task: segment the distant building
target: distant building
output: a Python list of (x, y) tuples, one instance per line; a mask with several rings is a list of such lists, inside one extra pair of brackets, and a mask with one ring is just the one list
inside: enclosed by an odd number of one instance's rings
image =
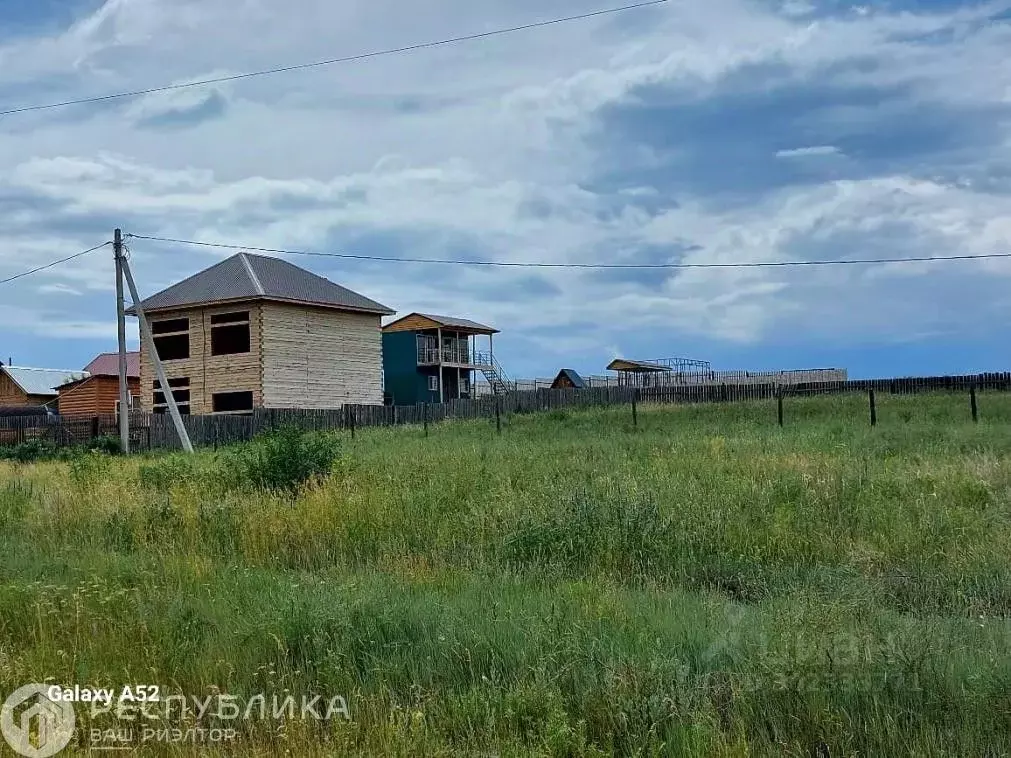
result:
[[(58, 386), (60, 414), (64, 416), (86, 416), (90, 417), (117, 414), (119, 409), (119, 357), (117, 353), (106, 353), (98, 356), (84, 368), (85, 376)], [(127, 368), (128, 386), (131, 408), (140, 391), (140, 352), (127, 353)]]
[[(412, 313), (383, 326), (383, 363), (385, 390), (388, 401), (398, 405), (411, 405), (419, 403), (436, 403), (475, 396), (474, 384), (475, 372), (481, 371), (495, 392), (506, 392), (506, 380), (493, 354), (493, 335), (499, 333), (498, 329), (465, 319), (427, 314)], [(487, 337), (487, 349), (482, 351), (476, 343), (479, 336)]]
[(49, 405), (52, 409), (57, 407), (58, 392), (56, 388), (64, 384), (85, 377), (84, 372), (64, 369), (46, 369), (0, 365), (0, 406), (12, 407)]
[[(347, 404), (382, 404), (382, 350), (381, 317), (395, 313), (390, 308), (278, 258), (239, 253), (141, 302), (150, 323), (155, 343), (175, 399), (183, 414), (242, 413), (258, 408), (335, 409)], [(166, 399), (157, 386), (152, 356), (141, 346), (139, 409), (163, 413), (167, 411)]]
[(617, 358), (607, 366), (607, 370), (617, 372), (618, 386), (637, 387), (656, 387), (692, 383), (699, 379), (705, 380), (713, 375), (710, 362), (686, 358), (671, 358), (648, 360), (636, 360)]
[(562, 369), (553, 381), (551, 385), (551, 389), (584, 389), (587, 385), (577, 372), (571, 369)]
[(847, 370), (834, 368), (775, 371), (714, 371), (709, 362), (685, 358), (670, 358), (654, 360), (636, 360), (617, 358), (606, 367), (610, 371), (616, 372), (616, 381), (619, 386), (646, 388), (697, 386), (720, 384), (734, 385), (761, 384), (792, 385), (811, 382), (834, 382), (847, 380)]

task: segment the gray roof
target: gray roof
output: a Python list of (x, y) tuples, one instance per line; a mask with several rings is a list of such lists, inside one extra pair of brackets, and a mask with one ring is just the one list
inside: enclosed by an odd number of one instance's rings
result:
[(6, 373), (22, 391), (29, 395), (46, 396), (54, 396), (59, 395), (55, 388), (68, 382), (86, 378), (88, 373), (78, 370), (65, 370), (47, 369), (7, 366), (1, 366), (0, 370)]
[[(264, 299), (313, 304), (327, 307), (387, 315), (394, 313), (392, 309), (281, 259), (242, 252), (218, 263), (142, 301), (141, 305), (145, 311), (172, 309), (223, 301)], [(131, 307), (127, 312), (135, 316), (135, 310)]]
[(578, 389), (582, 389), (586, 387), (585, 383), (581, 376), (573, 369), (562, 368), (555, 380), (557, 382), (560, 377), (564, 376), (572, 383), (574, 388)]

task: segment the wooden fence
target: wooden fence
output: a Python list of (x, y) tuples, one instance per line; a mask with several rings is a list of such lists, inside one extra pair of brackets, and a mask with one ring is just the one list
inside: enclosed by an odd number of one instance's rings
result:
[[(971, 390), (1011, 392), (1011, 372), (976, 375), (812, 382), (784, 384), (753, 383), (637, 388), (611, 386), (576, 390), (539, 389), (436, 404), (405, 406), (348, 406), (335, 410), (259, 409), (247, 415), (183, 416), (184, 423), (194, 445), (217, 446), (248, 440), (262, 432), (290, 425), (309, 430), (353, 430), (364, 427), (433, 424), (449, 419), (475, 419), (569, 408), (602, 407), (632, 403), (651, 404), (679, 404), (771, 400), (777, 397), (852, 393), (907, 394), (935, 391), (967, 392)], [(0, 417), (0, 445), (42, 439), (60, 445), (80, 444), (98, 436), (118, 435), (116, 417), (77, 419), (57, 417)], [(170, 416), (162, 414), (131, 414), (132, 444), (133, 449), (176, 449), (180, 446)]]
[[(791, 396), (876, 392), (884, 394), (907, 394), (934, 391), (994, 391), (1011, 392), (1011, 372), (997, 374), (870, 380), (857, 380), (779, 384), (724, 384), (649, 388), (609, 387), (555, 390), (545, 389), (515, 392), (499, 396), (482, 396), (472, 400), (452, 400), (442, 404), (403, 406), (347, 406), (339, 410), (260, 409), (247, 416), (205, 416), (185, 417), (184, 421), (194, 445), (221, 445), (249, 439), (261, 432), (287, 425), (313, 430), (350, 430), (364, 427), (433, 424), (449, 419), (494, 419), (497, 415), (520, 414), (567, 408), (605, 407), (632, 403), (633, 396), (641, 404), (678, 404), (772, 400), (782, 393)], [(170, 417), (161, 415), (150, 418), (151, 446), (157, 448), (177, 448), (179, 444)]]
[[(847, 380), (847, 370), (832, 368), (758, 372), (752, 371), (706, 371), (672, 372), (653, 378), (653, 383), (660, 385), (679, 385), (764, 384), (787, 385), (816, 382), (838, 382)], [(533, 391), (551, 388), (554, 378), (515, 379), (505, 383), (511, 392)], [(582, 377), (587, 389), (625, 386), (625, 382), (620, 375), (600, 376), (591, 375)], [(493, 388), (487, 382), (479, 380), (474, 383), (475, 394), (479, 396), (494, 394)]]
[[(81, 445), (101, 437), (119, 436), (118, 417), (114, 415), (88, 417), (55, 416), (12, 416), (0, 417), (0, 446), (11, 446), (36, 441), (48, 443), (61, 447)], [(131, 416), (131, 441), (133, 446), (141, 449), (150, 447), (149, 433), (151, 416), (134, 412)]]

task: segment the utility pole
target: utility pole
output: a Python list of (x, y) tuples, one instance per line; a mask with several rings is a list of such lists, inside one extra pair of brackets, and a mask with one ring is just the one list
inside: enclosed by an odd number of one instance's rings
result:
[(159, 357), (149, 325), (140, 303), (140, 299), (128, 261), (123, 257), (121, 263), (133, 302), (133, 306), (139, 321), (141, 334), (145, 348), (151, 357), (155, 370), (160, 389), (165, 398), (168, 409), (183, 448), (188, 453), (193, 453), (193, 448), (183, 422), (176, 402), (162, 363)]
[(124, 293), (123, 254), (122, 231), (117, 228), (114, 232), (114, 248), (116, 272), (117, 316), (118, 333), (119, 413), (119, 428), (121, 449), (124, 454), (129, 454), (129, 393), (127, 359), (125, 304)]

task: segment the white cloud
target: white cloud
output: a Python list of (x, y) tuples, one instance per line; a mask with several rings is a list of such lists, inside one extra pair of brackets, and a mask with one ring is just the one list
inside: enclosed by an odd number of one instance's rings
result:
[(225, 90), (227, 84), (215, 84), (187, 87), (191, 84), (219, 79), (230, 76), (234, 73), (219, 70), (200, 77), (191, 77), (172, 82), (166, 85), (177, 89), (144, 95), (129, 101), (125, 108), (125, 117), (136, 124), (144, 124), (167, 118), (196, 114), (209, 105), (221, 102), (222, 108), (227, 101)]
[(811, 3), (806, 0), (788, 0), (782, 3), (781, 9), (785, 15), (793, 17), (798, 17), (810, 15), (816, 11), (816, 7)]
[(776, 152), (776, 157), (783, 158), (797, 158), (812, 157), (833, 156), (840, 155), (841, 151), (838, 147), (832, 146), (812, 146), (797, 148), (780, 150)]
[[(115, 225), (133, 232), (280, 248), (326, 249), (351, 244), (391, 256), (589, 262), (665, 257), (688, 262), (732, 262), (862, 255), (846, 243), (880, 247), (896, 227), (903, 252), (1011, 250), (1011, 203), (972, 179), (924, 181), (891, 164), (873, 175), (772, 186), (745, 206), (725, 203), (694, 189), (669, 193), (656, 177), (669, 148), (611, 141), (606, 155), (593, 138), (608, 127), (600, 115), (665, 98), (672, 111), (705, 105), (714, 95), (822, 81), (829, 87), (900, 89), (905, 99), (935, 108), (989, 106), (1006, 101), (1011, 76), (1005, 64), (1011, 35), (1006, 25), (983, 23), (998, 5), (914, 13), (873, 12), (820, 17), (809, 4), (717, 0), (683, 4), (418, 52), (83, 107), (19, 115), (0, 122), (0, 204), (5, 203), (0, 278), (106, 240)], [(424, 304), (533, 334), (544, 325), (594, 325), (594, 337), (571, 336), (572, 349), (621, 344), (623, 334), (644, 328), (755, 343), (790, 328), (819, 336), (901, 333), (939, 303), (923, 283), (944, 277), (940, 267), (899, 266), (868, 276), (855, 269), (706, 269), (607, 276), (569, 270), (408, 268), (308, 258), (298, 262), (406, 312)], [(0, 94), (43, 101), (170, 84), (374, 50), (592, 10), (587, 4), (449, 0), (430, 10), (391, 0), (361, 2), (235, 0), (111, 0), (58, 36), (0, 41)], [(28, 313), (64, 309), (59, 334), (107, 338), (106, 310), (111, 282), (110, 255), (101, 253), (38, 275), (36, 283), (1, 294)], [(150, 291), (229, 253), (162, 246), (133, 242), (137, 274)], [(780, 140), (781, 171), (823, 165), (806, 159), (845, 155), (800, 124)], [(1011, 275), (1005, 262), (959, 264), (959, 274), (987, 282)], [(880, 112), (841, 100), (853, 131), (867, 135)], [(603, 165), (643, 168), (626, 186), (603, 187), (598, 175)], [(953, 294), (952, 305), (965, 302), (975, 319), (1007, 304)], [(198, 113), (186, 129), (164, 132), (143, 127), (161, 118)], [(898, 280), (915, 282), (907, 303), (885, 294)], [(1011, 156), (1006, 146), (964, 159), (984, 164)], [(917, 39), (955, 31), (944, 45)], [(202, 112), (216, 96), (228, 107)], [(717, 150), (712, 170), (727, 171)]]
[[(22, 333), (36, 338), (49, 339), (88, 339), (115, 340), (117, 332), (115, 320), (103, 321), (85, 319), (63, 318), (56, 314), (43, 312), (36, 312), (33, 318), (26, 319), (24, 311), (0, 304), (0, 318), (4, 319), (6, 333)], [(23, 365), (38, 365), (31, 359), (26, 355), (19, 362)]]
[(40, 286), (37, 291), (42, 295), (64, 295), (79, 296), (83, 293), (79, 290), (62, 283), (53, 283)]

